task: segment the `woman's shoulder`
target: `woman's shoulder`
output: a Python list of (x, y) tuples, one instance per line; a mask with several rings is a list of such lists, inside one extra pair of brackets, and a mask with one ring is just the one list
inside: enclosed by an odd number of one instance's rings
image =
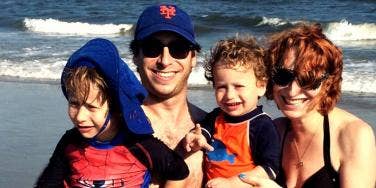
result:
[(335, 108), (329, 113), (329, 117), (330, 125), (334, 125), (340, 134), (348, 134), (352, 135), (356, 134), (360, 134), (363, 132), (373, 132), (373, 131), (371, 127), (368, 123), (351, 113), (345, 110), (339, 108)]
[(358, 117), (347, 111), (339, 108), (334, 108), (329, 114), (329, 123), (331, 127), (331, 131), (334, 131), (334, 135), (336, 136), (337, 140), (340, 145), (340, 149), (341, 147), (343, 151), (353, 152), (354, 147), (363, 147), (365, 143), (367, 145), (374, 143), (374, 135), (372, 127), (367, 123)]

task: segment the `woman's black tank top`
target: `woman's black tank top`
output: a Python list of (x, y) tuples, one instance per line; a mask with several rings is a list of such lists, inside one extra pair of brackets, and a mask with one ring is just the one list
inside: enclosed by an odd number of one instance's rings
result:
[[(302, 187), (305, 188), (338, 188), (339, 186), (339, 176), (338, 172), (335, 171), (331, 163), (330, 154), (330, 137), (329, 122), (328, 117), (326, 114), (324, 117), (323, 128), (324, 130), (323, 147), (324, 166), (315, 173), (304, 182)], [(286, 179), (281, 163), (280, 168), (281, 166), (280, 172), (276, 180), (281, 186), (286, 187)], [(282, 147), (282, 151), (283, 151), (286, 135), (289, 129), (288, 127), (285, 132), (283, 138)], [(282, 155), (280, 161), (282, 162)]]

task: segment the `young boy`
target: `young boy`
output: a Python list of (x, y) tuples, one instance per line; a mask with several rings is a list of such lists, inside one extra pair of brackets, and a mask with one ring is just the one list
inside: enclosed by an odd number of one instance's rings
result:
[(152, 178), (162, 182), (168, 180), (166, 186), (176, 187), (181, 185), (183, 179), (188, 176), (189, 171), (183, 159), (158, 140), (151, 136), (153, 131), (145, 114), (140, 106), (147, 93), (132, 72), (120, 57), (116, 48), (110, 41), (103, 39), (93, 39), (86, 44), (72, 55), (65, 67), (61, 78), (62, 90), (68, 101), (68, 114), (75, 127), (66, 132), (59, 142), (47, 166), (40, 176), (35, 186), (40, 187), (148, 187)]
[[(266, 92), (267, 76), (266, 66), (263, 61), (264, 55), (263, 49), (257, 45), (256, 41), (250, 37), (235, 37), (219, 41), (215, 47), (211, 52), (211, 56), (205, 66), (205, 77), (212, 82), (215, 89), (215, 96), (219, 108), (214, 109), (201, 124), (203, 128), (198, 125), (195, 129), (186, 135), (185, 142), (185, 147), (188, 152), (193, 152), (203, 148), (210, 151), (206, 153), (205, 162), (205, 170), (207, 181), (206, 187), (249, 187), (237, 177), (240, 175), (268, 177), (274, 180), (278, 171), (280, 151), (279, 137), (277, 132), (270, 117), (262, 111), (262, 106), (257, 106), (258, 100)], [(205, 141), (210, 141), (210, 145)]]

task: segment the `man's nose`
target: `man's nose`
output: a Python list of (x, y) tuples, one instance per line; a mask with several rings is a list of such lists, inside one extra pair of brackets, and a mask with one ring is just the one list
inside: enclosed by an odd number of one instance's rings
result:
[(160, 64), (161, 64), (165, 67), (169, 65), (173, 62), (173, 59), (170, 54), (169, 49), (168, 47), (163, 47), (163, 49), (160, 59)]

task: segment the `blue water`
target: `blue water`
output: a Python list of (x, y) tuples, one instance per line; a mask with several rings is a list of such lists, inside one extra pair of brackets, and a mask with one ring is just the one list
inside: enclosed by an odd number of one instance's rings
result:
[[(0, 6), (0, 69), (0, 81), (5, 80), (35, 82), (51, 82), (58, 83), (62, 68), (71, 53), (92, 38), (97, 37), (107, 38), (114, 42), (118, 47), (124, 60), (134, 69), (128, 49), (129, 43), (132, 39), (133, 27), (140, 13), (151, 1), (79, 1), (50, 1), (35, 0), (31, 1), (1, 1)], [(243, 1), (237, 2), (216, 0), (208, 2), (194, 1), (176, 1), (177, 4), (191, 15), (194, 22), (198, 42), (203, 46), (203, 50), (199, 57), (200, 65), (214, 42), (225, 37), (233, 36), (237, 33), (245, 33), (253, 35), (261, 41), (265, 39), (265, 35), (294, 25), (303, 21), (321, 23), (327, 36), (344, 50), (344, 72), (343, 91), (349, 91), (371, 93), (376, 93), (376, 1), (283, 1)], [(194, 71), (189, 81), (190, 85), (199, 86), (206, 86), (207, 82), (204, 77), (202, 67), (198, 66)]]

